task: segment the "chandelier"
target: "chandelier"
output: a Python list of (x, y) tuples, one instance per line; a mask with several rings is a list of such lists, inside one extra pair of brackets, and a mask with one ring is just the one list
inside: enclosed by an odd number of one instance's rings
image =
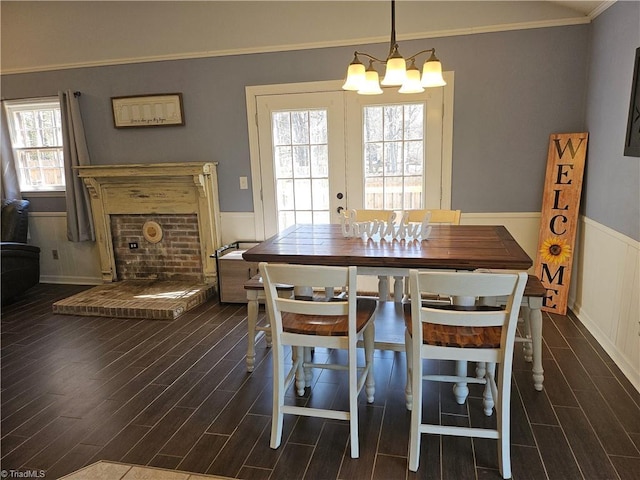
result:
[[(437, 87), (447, 85), (442, 76), (442, 66), (435, 54), (435, 48), (423, 50), (405, 59), (400, 55), (396, 41), (395, 20), (395, 0), (391, 0), (391, 33), (389, 55), (385, 61), (363, 52), (355, 51), (353, 61), (349, 64), (346, 81), (342, 87), (345, 90), (355, 91), (359, 94), (366, 95), (374, 95), (384, 93), (379, 85), (388, 86), (400, 86), (399, 93), (418, 93), (423, 92), (424, 88)], [(378, 73), (374, 67), (374, 63), (386, 64), (384, 79), (380, 83)], [(423, 64), (422, 72), (417, 68), (415, 62), (417, 57), (426, 53), (431, 54)], [(364, 64), (360, 61), (359, 56), (369, 58), (369, 64), (366, 70)], [(410, 60), (410, 66), (406, 66)]]

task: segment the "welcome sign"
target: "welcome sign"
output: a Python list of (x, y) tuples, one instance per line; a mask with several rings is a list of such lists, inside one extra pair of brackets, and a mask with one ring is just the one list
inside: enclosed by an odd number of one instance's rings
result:
[(589, 133), (572, 133), (570, 134), (552, 134), (550, 138), (542, 207), (541, 222), (535, 272), (548, 292), (543, 300), (543, 310), (564, 315), (566, 311), (573, 257), (580, 199)]

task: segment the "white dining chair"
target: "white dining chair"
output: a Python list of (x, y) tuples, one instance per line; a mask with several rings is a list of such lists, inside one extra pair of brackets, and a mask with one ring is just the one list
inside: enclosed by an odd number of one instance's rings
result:
[[(358, 423), (358, 395), (364, 386), (367, 402), (373, 402), (375, 390), (373, 373), (374, 319), (377, 302), (370, 298), (358, 298), (356, 294), (357, 267), (341, 267), (270, 264), (262, 262), (259, 267), (262, 272), (272, 331), (272, 345), (274, 372), (272, 424), (270, 447), (276, 449), (281, 443), (284, 414), (288, 414), (346, 420), (350, 421), (351, 458), (359, 458)], [(285, 391), (295, 378), (295, 389), (298, 395), (303, 395), (311, 380), (308, 374), (313, 368), (321, 368), (347, 371), (349, 380), (349, 411), (340, 411), (300, 406), (285, 405)], [(316, 292), (325, 292), (327, 288), (347, 292), (341, 297), (282, 298), (278, 296), (277, 285), (282, 283), (302, 287), (310, 287)], [(347, 349), (347, 364), (312, 363), (309, 353), (310, 348)], [(285, 373), (285, 345), (294, 349), (293, 363), (289, 371)], [(358, 367), (357, 341), (363, 340), (365, 361), (363, 367)]]
[[(392, 213), (398, 213), (393, 210), (369, 209), (354, 209), (356, 222), (370, 222), (377, 221), (388, 222)], [(377, 292), (372, 292), (370, 288), (360, 289), (358, 293), (362, 296), (376, 296), (381, 301), (387, 301), (389, 298), (389, 279), (388, 275), (377, 275), (378, 281)], [(343, 210), (343, 215), (349, 215), (352, 213), (348, 210)], [(370, 282), (364, 280), (363, 282), (370, 285)], [(361, 277), (366, 279), (366, 276)]]
[[(461, 218), (461, 210), (433, 209), (419, 209), (417, 210), (407, 210), (402, 212), (403, 218), (406, 214), (406, 221), (413, 223), (418, 223), (422, 222), (427, 214), (430, 213), (429, 224), (454, 225), (459, 225)], [(405, 284), (404, 289), (404, 294), (402, 298), (402, 302), (407, 302), (410, 300), (409, 295), (409, 280), (406, 276), (404, 279)], [(438, 299), (431, 295), (425, 295), (425, 299), (442, 301), (447, 302), (447, 298)], [(394, 278), (396, 284), (401, 280), (398, 278)]]
[[(409, 441), (409, 470), (418, 470), (421, 435), (426, 433), (498, 439), (498, 462), (500, 471), (504, 479), (511, 477), (510, 445), (510, 402), (512, 363), (519, 308), (527, 280), (527, 273), (498, 274), (471, 272), (422, 272), (410, 270), (411, 303), (405, 305), (406, 343), (407, 360), (410, 382), (407, 386), (407, 407), (411, 409), (411, 419)], [(422, 398), (423, 380), (456, 383), (460, 382), (485, 384), (484, 406), (486, 415), (491, 415), (494, 407), (496, 411), (496, 429), (448, 426), (422, 423)], [(483, 378), (451, 375), (423, 375), (423, 359), (485, 362), (487, 366)], [(425, 305), (421, 299), (421, 292), (436, 293), (454, 298), (454, 305)], [(504, 306), (475, 305), (476, 298), (506, 296), (508, 300)], [(496, 380), (496, 364), (500, 364)]]
[(428, 209), (422, 210), (407, 210), (402, 213), (408, 214), (407, 220), (410, 222), (422, 222), (427, 213), (431, 214), (429, 222), (433, 224), (440, 224), (459, 225), (461, 217), (461, 210)]

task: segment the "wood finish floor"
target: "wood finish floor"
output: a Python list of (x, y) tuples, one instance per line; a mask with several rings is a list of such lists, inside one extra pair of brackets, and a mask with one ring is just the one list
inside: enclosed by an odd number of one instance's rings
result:
[[(405, 359), (403, 353), (375, 352), (376, 397), (373, 405), (360, 402), (360, 459), (349, 458), (347, 422), (286, 416), (283, 444), (277, 451), (269, 448), (271, 396), (271, 357), (262, 340), (258, 346), (255, 372), (245, 373), (246, 307), (208, 302), (171, 321), (53, 315), (51, 303), (88, 287), (53, 285), (39, 285), (13, 304), (2, 308), (1, 403), (1, 468), (10, 471), (44, 471), (47, 479), (54, 479), (101, 459), (249, 479), (498, 479), (496, 444), (490, 440), (429, 436), (424, 437), (419, 473), (407, 471), (409, 415), (404, 406)], [(515, 353), (512, 404), (512, 462), (514, 479), (638, 479), (640, 470), (640, 395), (576, 318), (544, 314), (544, 392), (533, 390), (529, 364), (524, 362), (519, 348)], [(463, 407), (454, 403), (449, 385), (443, 385), (442, 392), (430, 386), (425, 396), (425, 416), (440, 416), (442, 421), (476, 425), (486, 422), (477, 389)], [(296, 402), (322, 406), (346, 404), (346, 384), (341, 373), (327, 372), (315, 376), (312, 392)], [(317, 351), (315, 355), (332, 355), (336, 352)]]

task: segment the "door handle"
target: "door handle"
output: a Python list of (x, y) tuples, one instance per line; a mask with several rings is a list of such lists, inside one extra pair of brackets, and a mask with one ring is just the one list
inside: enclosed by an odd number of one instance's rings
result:
[(338, 206), (337, 209), (336, 208), (338, 214), (339, 214), (345, 209), (341, 206)]

